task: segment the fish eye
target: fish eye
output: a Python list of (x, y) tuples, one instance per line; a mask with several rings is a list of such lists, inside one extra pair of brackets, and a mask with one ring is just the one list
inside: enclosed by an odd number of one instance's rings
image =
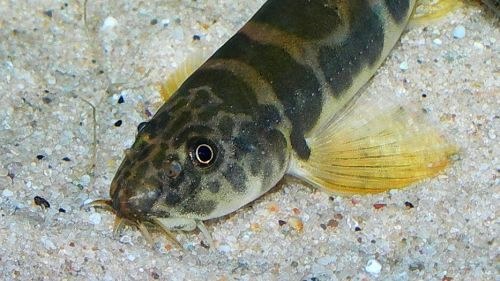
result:
[(201, 144), (196, 147), (195, 154), (196, 160), (201, 164), (207, 165), (211, 163), (214, 158), (214, 153), (212, 147), (207, 144)]
[(181, 173), (182, 169), (182, 167), (179, 162), (175, 161), (171, 161), (167, 169), (166, 173), (169, 178), (176, 178)]
[(190, 144), (189, 154), (192, 161), (196, 166), (203, 167), (207, 167), (213, 164), (217, 157), (217, 148), (215, 144), (209, 140), (203, 139), (198, 139)]

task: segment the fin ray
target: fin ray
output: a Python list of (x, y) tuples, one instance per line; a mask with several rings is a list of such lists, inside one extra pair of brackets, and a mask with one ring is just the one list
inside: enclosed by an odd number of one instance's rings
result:
[(198, 52), (193, 55), (189, 56), (173, 73), (169, 75), (167, 79), (161, 86), (160, 90), (160, 94), (163, 100), (166, 101), (170, 98), (187, 79), (189, 76), (205, 62), (208, 56), (208, 52), (205, 50), (201, 50), (203, 51)]
[(308, 160), (293, 159), (289, 170), (290, 174), (297, 176), (315, 185), (337, 194), (361, 194), (382, 192), (391, 189), (404, 187), (412, 183), (432, 176), (438, 173), (448, 165), (450, 156), (457, 152), (456, 148), (445, 141), (437, 132), (417, 119), (415, 115), (400, 107), (389, 108), (368, 102), (361, 103), (357, 101), (349, 105), (334, 118), (330, 123), (307, 138), (307, 142), (311, 149), (311, 154)]

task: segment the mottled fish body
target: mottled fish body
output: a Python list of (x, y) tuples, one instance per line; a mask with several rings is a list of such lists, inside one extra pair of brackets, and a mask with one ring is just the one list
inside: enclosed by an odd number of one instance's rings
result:
[(127, 154), (113, 181), (110, 192), (111, 200), (103, 201), (115, 211), (120, 222), (124, 219), (145, 231), (144, 223), (168, 230), (190, 230), (198, 226), (204, 231), (202, 221), (231, 213), (265, 193), (287, 174), (296, 176), (328, 191), (344, 194), (381, 192), (391, 188), (398, 188), (435, 174), (444, 168), (452, 150), (435, 132), (408, 132), (407, 115), (403, 110), (368, 117), (350, 115), (349, 105), (360, 89), (373, 75), (396, 43), (406, 25), (415, 4), (415, 0), (268, 0), (251, 20), (186, 80), (150, 121), (141, 125), (136, 141)]

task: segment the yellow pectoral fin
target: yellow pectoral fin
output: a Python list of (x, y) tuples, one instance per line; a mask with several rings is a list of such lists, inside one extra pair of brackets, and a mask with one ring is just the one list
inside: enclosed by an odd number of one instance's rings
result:
[(428, 24), (434, 22), (443, 18), (448, 14), (453, 11), (459, 8), (463, 5), (463, 0), (417, 0), (414, 13), (410, 19), (409, 25), (414, 26), (420, 26)]
[(293, 159), (289, 173), (327, 190), (339, 194), (364, 194), (381, 192), (391, 189), (404, 187), (410, 184), (437, 174), (448, 165), (450, 156), (457, 152), (457, 148), (449, 144), (438, 133), (403, 109), (382, 110), (373, 104), (365, 103), (362, 108), (355, 111), (348, 109), (335, 119), (326, 128), (308, 138), (307, 142), (311, 150), (311, 154), (308, 160)]
[(208, 56), (208, 51), (202, 50), (193, 55), (189, 56), (167, 79), (161, 86), (160, 93), (163, 100), (166, 101), (172, 96), (187, 79), (189, 76), (205, 62)]

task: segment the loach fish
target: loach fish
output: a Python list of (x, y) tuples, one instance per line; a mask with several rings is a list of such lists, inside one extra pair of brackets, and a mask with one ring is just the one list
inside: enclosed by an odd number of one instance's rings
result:
[(498, 17), (500, 17), (500, 0), (482, 0), (482, 2), (488, 6), (495, 14)]
[(141, 123), (135, 144), (129, 149), (111, 184), (109, 200), (96, 200), (91, 205), (109, 208), (117, 215), (114, 231), (120, 231), (125, 224), (135, 225), (150, 240), (149, 229), (159, 229), (175, 242), (171, 231), (199, 229), (211, 241), (203, 221), (231, 213), (266, 193), (286, 175), (293, 176), (328, 192), (345, 195), (375, 193), (405, 186), (438, 173), (446, 167), (455, 148), (429, 127), (414, 120), (409, 112), (399, 107), (392, 110), (382, 110), (368, 104), (360, 113), (355, 113), (360, 90), (369, 80), (397, 42), (409, 19), (416, 0), (268, 0), (238, 32), (187, 78), (150, 121)]

